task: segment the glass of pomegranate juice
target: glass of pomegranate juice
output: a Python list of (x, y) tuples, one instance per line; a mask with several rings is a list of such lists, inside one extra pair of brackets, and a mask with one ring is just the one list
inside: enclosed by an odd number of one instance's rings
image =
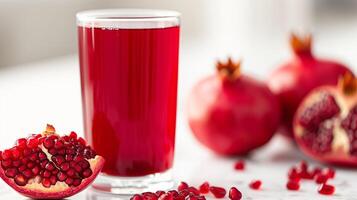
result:
[(84, 11), (77, 14), (77, 21), (79, 44), (79, 56), (85, 136), (97, 153), (105, 158), (106, 162), (100, 177), (93, 183), (93, 188), (102, 191), (120, 194), (129, 194), (155, 190), (164, 190), (173, 186), (172, 178), (170, 173), (173, 163), (175, 135), (178, 64), (179, 42), (179, 13), (172, 11), (132, 9), (115, 9), (113, 10), (102, 10)]

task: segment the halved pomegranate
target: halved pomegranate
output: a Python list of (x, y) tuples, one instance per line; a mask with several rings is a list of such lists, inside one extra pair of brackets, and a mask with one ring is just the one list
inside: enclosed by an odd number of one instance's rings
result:
[(334, 164), (353, 166), (357, 167), (357, 80), (352, 74), (348, 73), (339, 81), (338, 86), (322, 86), (312, 91), (303, 101), (299, 107), (294, 120), (294, 132), (296, 140), (301, 149), (308, 155), (318, 160)]
[(46, 130), (41, 134), (33, 135), (27, 138), (18, 139), (14, 147), (7, 149), (0, 153), (0, 159), (1, 163), (0, 170), (0, 177), (10, 186), (18, 192), (25, 196), (36, 199), (59, 199), (71, 196), (85, 189), (95, 178), (102, 169), (104, 162), (103, 157), (97, 155), (91, 147), (87, 145), (83, 138), (77, 138), (76, 132), (71, 132), (69, 136), (60, 136), (55, 133), (55, 129), (52, 125), (47, 125)]

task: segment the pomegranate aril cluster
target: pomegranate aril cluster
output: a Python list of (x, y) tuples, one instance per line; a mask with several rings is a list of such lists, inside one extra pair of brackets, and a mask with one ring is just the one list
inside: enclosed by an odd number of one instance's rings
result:
[(299, 117), (299, 122), (304, 128), (304, 133), (302, 137), (304, 144), (312, 149), (313, 151), (321, 153), (327, 153), (331, 151), (331, 146), (333, 138), (333, 128), (335, 127), (330, 122), (327, 126), (326, 121), (330, 120), (337, 116), (340, 112), (340, 109), (336, 102), (335, 98), (329, 94), (321, 94), (321, 100), (313, 104), (305, 109)]
[(42, 135), (42, 134), (33, 135), (28, 138), (24, 138), (18, 139), (15, 147), (5, 150), (0, 155), (1, 166), (8, 178), (12, 178), (17, 185), (24, 186), (30, 181), (40, 183), (46, 188), (50, 187), (58, 182), (63, 182), (70, 186), (77, 186), (81, 184), (82, 180), (92, 175), (89, 162), (87, 160), (95, 157), (96, 153), (88, 146), (87, 146), (83, 138), (78, 138), (76, 133), (72, 132), (69, 136), (65, 136), (61, 137), (55, 134)]
[[(318, 167), (316, 167), (313, 169), (309, 169), (308, 165), (305, 161), (301, 161), (299, 165), (291, 167), (288, 172), (288, 180), (286, 186), (287, 190), (299, 190), (300, 188), (300, 184), (301, 180), (314, 180), (316, 184), (320, 184), (320, 189), (318, 190), (320, 194), (327, 194), (329, 193), (330, 195), (334, 193), (334, 188), (333, 191), (332, 191), (331, 187), (335, 188), (333, 187), (335, 186), (329, 185), (327, 183), (329, 179), (333, 179), (335, 176), (335, 170), (331, 168), (322, 169)], [(327, 187), (326, 191), (327, 190), (331, 191), (333, 192), (323, 192), (325, 191), (320, 192), (320, 190), (324, 190), (325, 187)], [(328, 185), (326, 186), (323, 185)]]
[[(206, 200), (205, 194), (211, 193), (214, 197), (218, 199), (226, 197), (226, 191), (223, 187), (211, 186), (207, 181), (201, 184), (198, 189), (192, 186), (190, 186), (185, 182), (181, 182), (178, 186), (177, 190), (171, 190), (167, 192), (163, 191), (158, 191), (154, 193), (150, 192), (146, 192), (141, 194), (136, 194), (129, 199), (132, 200)], [(232, 187), (229, 192), (229, 199), (234, 200), (239, 200), (242, 198), (242, 194), (236, 187)]]

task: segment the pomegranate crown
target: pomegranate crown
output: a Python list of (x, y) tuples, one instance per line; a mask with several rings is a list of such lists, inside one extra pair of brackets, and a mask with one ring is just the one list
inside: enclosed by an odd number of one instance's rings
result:
[(295, 54), (300, 54), (298, 55), (304, 54), (311, 55), (312, 37), (312, 35), (310, 34), (306, 34), (304, 37), (296, 35), (298, 34), (292, 33), (290, 37), (290, 44), (292, 49)]
[(341, 77), (338, 82), (338, 86), (343, 93), (343, 94), (348, 95), (354, 95), (357, 90), (357, 80), (355, 76), (352, 73), (348, 72), (344, 74), (345, 75)]
[(236, 80), (240, 75), (240, 71), (241, 61), (234, 62), (230, 56), (227, 61), (228, 62), (222, 62), (218, 60), (216, 64), (216, 68), (218, 73), (221, 78), (231, 80)]

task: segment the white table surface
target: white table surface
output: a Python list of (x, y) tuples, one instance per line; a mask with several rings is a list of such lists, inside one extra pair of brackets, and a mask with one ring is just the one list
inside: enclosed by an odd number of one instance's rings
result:
[[(184, 110), (184, 101), (189, 89), (198, 78), (212, 71), (212, 59), (204, 58), (189, 60), (199, 55), (198, 51), (188, 50), (181, 57), (181, 66), (189, 64), (196, 67), (185, 66), (181, 68), (180, 75), (176, 150), (174, 172), (176, 182), (183, 180), (193, 185), (197, 186), (204, 181), (208, 181), (212, 184), (225, 187), (236, 186), (242, 191), (244, 199), (264, 200), (275, 199), (302, 199), (306, 200), (339, 199), (350, 200), (357, 199), (357, 174), (355, 170), (338, 168), (336, 177), (332, 182), (336, 187), (336, 193), (332, 196), (322, 196), (317, 193), (317, 185), (308, 181), (302, 182), (301, 190), (297, 192), (288, 191), (285, 189), (286, 175), (288, 168), (302, 159), (307, 159), (288, 142), (280, 136), (275, 137), (270, 143), (258, 151), (254, 152), (250, 157), (245, 158), (247, 166), (244, 172), (233, 171), (233, 162), (239, 158), (224, 158), (216, 156), (194, 140), (187, 125)], [(74, 129), (82, 136), (82, 124), (78, 62), (76, 56), (74, 55), (39, 62), (6, 68), (0, 71), (0, 150), (12, 145), (15, 139), (28, 133), (41, 131), (47, 122), (54, 124), (59, 132), (67, 132)], [(68, 199), (102, 200), (106, 199), (115, 200), (123, 197), (111, 196), (95, 193), (89, 189)], [(15, 192), (0, 180), (0, 199), (26, 199)], [(249, 189), (248, 184), (253, 179), (261, 179), (263, 183), (262, 190), (254, 191)], [(264, 74), (265, 70), (259, 71), (255, 74)], [(308, 160), (312, 164), (319, 164), (313, 161)], [(196, 66), (208, 66), (204, 69)]]

